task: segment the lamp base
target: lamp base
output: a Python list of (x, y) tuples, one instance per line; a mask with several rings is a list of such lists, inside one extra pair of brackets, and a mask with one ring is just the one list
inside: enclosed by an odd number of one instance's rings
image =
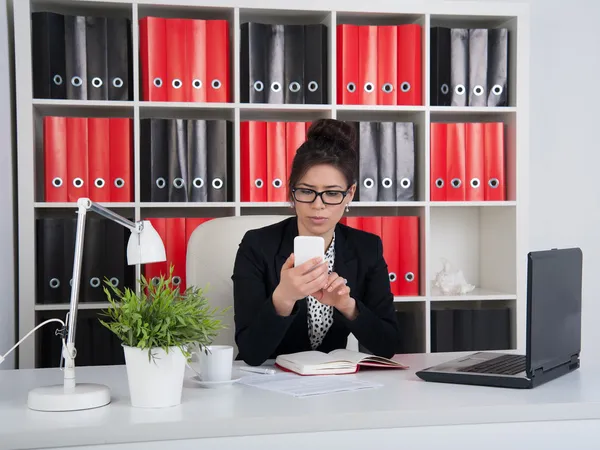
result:
[(107, 386), (96, 384), (89, 384), (83, 383), (76, 385), (72, 392), (66, 394), (64, 385), (45, 386), (33, 389), (28, 393), (28, 407), (33, 410), (42, 411), (71, 411), (91, 409), (101, 407), (110, 403), (111, 399), (110, 390)]

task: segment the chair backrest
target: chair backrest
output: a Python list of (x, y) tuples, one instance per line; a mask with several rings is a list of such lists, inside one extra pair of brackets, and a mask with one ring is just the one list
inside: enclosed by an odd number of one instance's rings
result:
[(231, 307), (224, 320), (227, 328), (221, 331), (214, 343), (219, 344), (233, 345), (235, 354), (238, 350), (234, 340), (233, 301), (233, 286), (231, 278), (236, 254), (240, 243), (245, 233), (249, 230), (259, 228), (284, 220), (287, 216), (277, 215), (254, 215), (216, 218), (203, 223), (193, 231), (188, 242), (186, 261), (186, 285), (206, 288), (206, 295), (211, 306), (218, 308)]

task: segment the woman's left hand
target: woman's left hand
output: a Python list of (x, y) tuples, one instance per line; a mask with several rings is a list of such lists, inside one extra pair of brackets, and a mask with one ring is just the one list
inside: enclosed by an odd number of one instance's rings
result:
[(311, 294), (316, 300), (323, 304), (331, 306), (337, 309), (348, 318), (354, 317), (356, 312), (356, 304), (354, 300), (350, 295), (350, 289), (345, 279), (340, 277), (337, 273), (333, 272), (329, 274), (326, 287), (312, 294)]

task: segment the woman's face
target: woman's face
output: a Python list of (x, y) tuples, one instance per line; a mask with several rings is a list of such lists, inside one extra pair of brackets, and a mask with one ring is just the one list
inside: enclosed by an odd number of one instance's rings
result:
[[(303, 234), (316, 235), (320, 236), (326, 234), (334, 228), (343, 215), (346, 205), (352, 200), (355, 189), (355, 184), (348, 189), (347, 182), (343, 174), (336, 168), (330, 165), (317, 165), (309, 169), (296, 185), (296, 200), (293, 199), (298, 220), (299, 231)], [(304, 203), (299, 200), (311, 201), (314, 194), (310, 190), (318, 192), (328, 191), (319, 196), (311, 203)], [(345, 192), (347, 189), (348, 193), (339, 204), (327, 204), (323, 202), (338, 203), (343, 196), (332, 191)]]

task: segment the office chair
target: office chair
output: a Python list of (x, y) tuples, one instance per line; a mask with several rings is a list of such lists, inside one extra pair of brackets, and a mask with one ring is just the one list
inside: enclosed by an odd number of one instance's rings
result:
[[(216, 218), (203, 223), (192, 232), (188, 244), (186, 259), (186, 285), (206, 288), (206, 295), (211, 306), (218, 308), (231, 307), (223, 322), (228, 327), (221, 331), (213, 344), (232, 345), (236, 355), (238, 350), (234, 338), (233, 283), (231, 279), (235, 258), (239, 245), (246, 231), (269, 225), (283, 220), (287, 216), (277, 215), (255, 215), (251, 216), (239, 216)], [(354, 335), (349, 335), (347, 349), (358, 350), (358, 343)]]

